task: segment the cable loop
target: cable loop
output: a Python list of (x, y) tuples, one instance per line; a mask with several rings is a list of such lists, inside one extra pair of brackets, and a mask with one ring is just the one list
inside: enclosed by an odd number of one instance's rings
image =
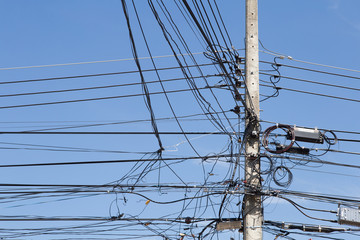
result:
[[(293, 178), (293, 175), (289, 168), (288, 168), (284, 166), (279, 166), (277, 167), (276, 167), (273, 173), (273, 179), (275, 183), (279, 186), (284, 187), (286, 187), (290, 186), (291, 183)], [(287, 178), (287, 180), (283, 181), (282, 180), (284, 179)]]
[[(295, 141), (295, 136), (293, 128), (289, 125), (281, 124), (277, 124), (273, 126), (268, 128), (264, 131), (264, 134), (262, 140), (262, 144), (267, 151), (271, 153), (278, 154), (284, 153), (292, 147)], [(275, 149), (277, 150), (270, 149), (268, 145), (269, 145), (268, 138), (271, 132), (279, 128), (280, 128), (290, 135), (291, 136), (291, 140), (290, 144), (280, 149)]]
[[(325, 130), (322, 134), (325, 141), (330, 145), (335, 145), (338, 141), (338, 139), (335, 133), (331, 130)], [(325, 133), (329, 133), (328, 132), (332, 134), (331, 135), (335, 138), (331, 139), (325, 135), (327, 134)]]

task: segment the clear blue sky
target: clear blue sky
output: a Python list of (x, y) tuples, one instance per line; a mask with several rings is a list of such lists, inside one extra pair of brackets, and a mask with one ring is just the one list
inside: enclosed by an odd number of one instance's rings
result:
[[(119, 122), (149, 119), (150, 115), (142, 96), (119, 98), (119, 96), (143, 93), (140, 85), (114, 87), (126, 83), (140, 83), (139, 73), (8, 84), (3, 82), (105, 73), (136, 71), (129, 39), (128, 30), (120, 0), (0, 0), (0, 131), (30, 131), (59, 128), (55, 131), (137, 131), (152, 132), (150, 121), (114, 125)], [(311, 0), (295, 1), (279, 0), (273, 1), (259, 0), (259, 37), (265, 48), (261, 47), (260, 60), (272, 62), (274, 57), (267, 50), (295, 59), (277, 60), (277, 63), (360, 77), (360, 20), (359, 16), (360, 2), (355, 0)], [(185, 216), (209, 218), (216, 217), (222, 197), (214, 196), (208, 199), (188, 201), (189, 205), (183, 213), (184, 202), (166, 205), (149, 203), (142, 196), (127, 194), (113, 194), (110, 187), (97, 195), (73, 194), (50, 197), (45, 193), (38, 198), (17, 195), (9, 202), (0, 195), (0, 219), (17, 216), (21, 218), (54, 217), (98, 217), (107, 218), (123, 213), (126, 218), (151, 218)], [(54, 135), (2, 134), (0, 139), (1, 165), (10, 164), (42, 163), (152, 158), (141, 153), (158, 151), (159, 145), (154, 135)], [(360, 132), (358, 102), (311, 95), (281, 89), (278, 96), (261, 103), (261, 120), (322, 129)], [(135, 163), (104, 164), (34, 167), (0, 168), (0, 183), (37, 184), (104, 184), (117, 181), (123, 184), (133, 184), (137, 178), (125, 177)], [(293, 174), (290, 190), (320, 194), (330, 194), (360, 198), (359, 169), (311, 163), (281, 161), (274, 159), (275, 163), (290, 167)], [(132, 227), (128, 230), (102, 232), (97, 235), (86, 235), (92, 230), (101, 229), (94, 227), (84, 228), (80, 235), (71, 234), (70, 230), (53, 230), (57, 228), (90, 224), (95, 222), (17, 222), (3, 221), (0, 228), (0, 237), (11, 239), (129, 239), (124, 234), (155, 234), (142, 225)], [(232, 164), (191, 160), (167, 166), (164, 162), (156, 163), (153, 168), (164, 167), (146, 174), (139, 184), (182, 183), (200, 184), (206, 179), (212, 184), (223, 183)], [(244, 0), (221, 0), (217, 1), (232, 42), (236, 49), (243, 49), (245, 33)], [(172, 54), (146, 1), (134, 0), (153, 56), (166, 56)], [(286, 201), (270, 197), (264, 201), (265, 220), (347, 227), (307, 218)], [(278, 71), (285, 76), (360, 89), (359, 79), (310, 72), (282, 66)], [(276, 86), (351, 99), (360, 100), (359, 91), (307, 83), (284, 78)], [(187, 135), (194, 147), (201, 156), (228, 153), (229, 137), (217, 135)], [(165, 157), (187, 157), (196, 155), (184, 135), (161, 135)], [(206, 52), (172, 1), (164, 1), (192, 53)], [(177, 117), (203, 113), (191, 91), (168, 95)], [(235, 103), (229, 90), (215, 89), (216, 100), (207, 89), (200, 92), (216, 111), (231, 110)], [(179, 121), (185, 132), (217, 132), (217, 128), (202, 115)], [(183, 191), (162, 189), (140, 193), (150, 198), (162, 202), (195, 195), (197, 190), (193, 190), (185, 195)], [(173, 114), (163, 94), (151, 95), (152, 106), (156, 118), (172, 118)], [(139, 57), (149, 57), (134, 14), (131, 1), (127, 0), (132, 27)], [(329, 152), (319, 158), (327, 161), (358, 165), (359, 155)], [(293, 197), (296, 203), (311, 208), (337, 210), (337, 205)], [(188, 236), (198, 233), (200, 228), (183, 230), (190, 225), (170, 225), (167, 234), (173, 237), (184, 231)], [(113, 85), (113, 87), (82, 91), (15, 96), (5, 95), (96, 87)], [(181, 130), (174, 119), (156, 121), (160, 132)], [(166, 91), (190, 89), (188, 83), (184, 79), (165, 83)], [(359, 152), (359, 144), (343, 141), (332, 147), (333, 150)], [(239, 210), (237, 204), (241, 199), (235, 195), (222, 217), (235, 217)], [(178, 66), (173, 56), (155, 59), (158, 69)], [(111, 99), (36, 106), (18, 106), (32, 104), (111, 97)], [(184, 74), (178, 69), (159, 72), (161, 79), (181, 78)], [(214, 235), (212, 239), (242, 239), (242, 235), (234, 231)], [(31, 228), (53, 228), (49, 235), (30, 235), (35, 231), (27, 230), (28, 236), (19, 230)], [(336, 220), (335, 214), (310, 212), (309, 216)], [(293, 61), (298, 60), (357, 70), (349, 71)], [(360, 237), (346, 234), (335, 234), (335, 239), (355, 240)], [(226, 131), (238, 130), (237, 120), (231, 120), (232, 127), (224, 120)], [(339, 138), (360, 140), (360, 135), (338, 133)], [(204, 76), (218, 73), (214, 67), (203, 66)], [(123, 226), (126, 222), (111, 222), (102, 229), (109, 229)], [(105, 61), (101, 63), (77, 64), (62, 66), (42, 66), (56, 64), (88, 62)], [(143, 69), (152, 69), (151, 60), (145, 59), (140, 61)], [(145, 81), (158, 80), (154, 72), (145, 72)], [(305, 240), (323, 238), (290, 234), (294, 239)], [(195, 56), (198, 64), (211, 62), (200, 53)], [(160, 84), (149, 84), (150, 93), (162, 91)], [(271, 95), (274, 89), (262, 86), (260, 94)], [(209, 85), (216, 85), (222, 79), (208, 76)], [(19, 191), (23, 189), (1, 187), (0, 192)], [(270, 64), (261, 64), (260, 69), (265, 72), (272, 69)], [(197, 88), (205, 87), (204, 82), (196, 79)], [(275, 239), (274, 235), (265, 232), (264, 239)], [(5, 232), (10, 229), (17, 229), (18, 236)], [(99, 126), (75, 127), (85, 124), (107, 124)], [(324, 145), (305, 145), (312, 148), (324, 148)], [(260, 75), (260, 80), (269, 81), (269, 76)], [(262, 130), (272, 125), (263, 121)], [(265, 185), (282, 189), (272, 182)], [(227, 117), (234, 118), (235, 114), (227, 112)], [(177, 39), (170, 26), (166, 25), (173, 36)], [(143, 239), (164, 239), (156, 236)], [(142, 165), (134, 170), (141, 173)], [(244, 51), (239, 50), (239, 55), (244, 57)], [(195, 77), (200, 72), (190, 71)], [(244, 173), (237, 176), (241, 180)]]

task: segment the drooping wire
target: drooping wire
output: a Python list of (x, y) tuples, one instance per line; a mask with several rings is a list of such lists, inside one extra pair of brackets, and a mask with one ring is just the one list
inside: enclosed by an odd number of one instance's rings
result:
[(145, 95), (145, 102), (150, 114), (152, 126), (154, 133), (158, 141), (159, 147), (159, 151), (158, 149), (157, 153), (161, 158), (161, 154), (164, 149), (161, 141), (154, 113), (152, 106), (148, 88), (145, 79), (143, 75), (141, 66), (140, 61), (139, 61), (135, 42), (132, 31), (128, 12), (126, 2), (125, 0), (122, 0), (122, 6), (124, 14), (127, 24), (129, 36), (131, 44), (132, 51), (139, 73), (141, 79), (142, 87), (143, 91)]

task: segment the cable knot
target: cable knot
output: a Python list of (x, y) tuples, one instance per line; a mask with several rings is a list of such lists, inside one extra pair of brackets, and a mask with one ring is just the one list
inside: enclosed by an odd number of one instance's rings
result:
[(158, 154), (160, 154), (165, 150), (164, 147), (161, 146), (157, 151)]

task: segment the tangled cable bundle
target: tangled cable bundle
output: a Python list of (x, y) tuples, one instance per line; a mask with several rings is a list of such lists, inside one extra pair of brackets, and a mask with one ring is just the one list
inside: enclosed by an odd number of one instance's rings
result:
[(288, 168), (284, 166), (279, 166), (275, 168), (273, 172), (273, 179), (274, 181), (277, 185), (282, 187), (286, 187), (290, 186), (291, 183), (293, 178), (293, 175), (289, 168)]
[[(271, 153), (278, 154), (284, 153), (292, 147), (295, 141), (295, 136), (293, 128), (289, 125), (281, 124), (277, 124), (273, 126), (266, 129), (264, 132), (262, 140), (262, 144), (267, 151)], [(269, 148), (269, 140), (268, 142), (269, 135), (275, 130), (277, 129), (280, 128), (290, 135), (291, 136), (291, 140), (290, 144), (280, 149), (278, 149), (274, 150)]]

